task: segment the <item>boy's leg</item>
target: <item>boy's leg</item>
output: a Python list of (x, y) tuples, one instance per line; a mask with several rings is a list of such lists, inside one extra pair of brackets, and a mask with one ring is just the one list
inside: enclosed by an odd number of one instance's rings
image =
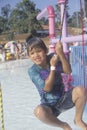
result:
[(49, 125), (62, 128), (64, 130), (72, 130), (70, 126), (65, 122), (61, 121), (55, 116), (53, 115), (52, 111), (49, 107), (45, 106), (40, 106), (42, 105), (39, 106), (38, 105), (35, 109), (34, 113), (37, 118), (44, 123)]
[(86, 105), (87, 97), (87, 92), (85, 88), (81, 87), (76, 87), (73, 89), (72, 96), (73, 101), (75, 104), (76, 110), (74, 122), (76, 122), (74, 123), (83, 129), (81, 130), (87, 130), (87, 124), (84, 122), (83, 122), (82, 118), (85, 105)]

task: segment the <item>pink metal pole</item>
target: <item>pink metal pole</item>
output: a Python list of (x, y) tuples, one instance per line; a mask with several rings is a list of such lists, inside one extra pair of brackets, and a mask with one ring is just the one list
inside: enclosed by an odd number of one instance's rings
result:
[(44, 10), (40, 12), (37, 16), (37, 20), (41, 20), (41, 18), (48, 16), (48, 11), (46, 7)]
[(55, 37), (55, 15), (54, 8), (52, 6), (48, 6), (47, 8), (48, 12), (49, 26), (49, 35), (50, 39), (51, 39)]
[(49, 21), (49, 35), (50, 39), (54, 38), (55, 36), (55, 15), (54, 8), (52, 6), (48, 6), (48, 7), (44, 9), (41, 13), (38, 14), (37, 19), (38, 20), (42, 19), (41, 18), (46, 16), (47, 14)]
[(49, 34), (50, 42), (49, 49), (49, 53), (53, 53), (55, 51), (54, 47), (55, 48), (54, 44), (51, 42), (51, 39), (55, 38), (55, 30), (56, 32), (55, 27), (55, 15), (54, 8), (52, 6), (48, 6), (47, 9), (48, 9), (48, 13), (49, 25)]
[[(61, 39), (62, 42), (66, 42), (68, 45), (68, 43), (72, 43), (73, 41), (73, 43), (78, 42), (82, 42), (82, 35), (77, 35), (79, 36), (73, 36), (65, 37)], [(53, 38), (51, 42), (55, 44), (56, 43), (60, 40), (58, 38), (54, 38), (54, 40)], [(86, 42), (87, 42), (87, 34), (84, 34), (84, 42)], [(84, 44), (85, 44), (86, 43), (84, 43)]]
[[(62, 31), (62, 38), (63, 38), (67, 36), (67, 28), (66, 15), (66, 10), (64, 10), (65, 5), (65, 1), (67, 0), (58, 0), (58, 4), (60, 4), (61, 12), (61, 25), (63, 22)], [(68, 46), (64, 41), (63, 44), (63, 49), (66, 54), (69, 50), (68, 51)], [(65, 11), (65, 12), (64, 13), (64, 11)]]
[(43, 17), (45, 17), (48, 13), (49, 27), (49, 34), (50, 42), (49, 49), (50, 53), (54, 52), (54, 44), (52, 44), (51, 39), (54, 38), (55, 38), (55, 15), (54, 8), (52, 6), (48, 6), (48, 7), (44, 9), (41, 13), (38, 14), (37, 19), (39, 20)]

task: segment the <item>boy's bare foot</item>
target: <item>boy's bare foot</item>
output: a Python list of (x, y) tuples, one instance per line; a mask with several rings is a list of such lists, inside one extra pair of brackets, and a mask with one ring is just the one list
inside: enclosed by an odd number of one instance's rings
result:
[(72, 128), (66, 123), (64, 123), (63, 129), (66, 130), (72, 130)]
[(81, 120), (82, 121), (75, 121), (74, 119), (74, 123), (81, 128), (83, 129), (81, 130), (87, 130), (87, 124)]

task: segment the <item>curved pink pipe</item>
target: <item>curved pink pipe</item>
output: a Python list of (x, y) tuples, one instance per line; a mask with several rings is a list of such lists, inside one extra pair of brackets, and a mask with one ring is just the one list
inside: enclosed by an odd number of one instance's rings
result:
[(42, 11), (42, 12), (38, 14), (37, 19), (38, 20), (39, 20), (43, 17), (46, 17), (47, 14), (49, 21), (49, 37), (51, 38), (55, 37), (55, 14), (54, 9), (51, 5), (49, 6)]
[(47, 8), (44, 9), (44, 10), (40, 12), (37, 16), (37, 20), (41, 20), (42, 17), (46, 17), (48, 14)]
[[(39, 20), (43, 17), (44, 17), (48, 16), (49, 24), (49, 38), (51, 38), (49, 39), (55, 38), (56, 33), (54, 32), (56, 31), (55, 28), (55, 14), (54, 9), (51, 5), (49, 6), (42, 11), (42, 12), (38, 14), (37, 19), (38, 20)], [(52, 52), (54, 52), (54, 46), (51, 41), (50, 39), (50, 47), (49, 45), (50, 50), (50, 54)]]

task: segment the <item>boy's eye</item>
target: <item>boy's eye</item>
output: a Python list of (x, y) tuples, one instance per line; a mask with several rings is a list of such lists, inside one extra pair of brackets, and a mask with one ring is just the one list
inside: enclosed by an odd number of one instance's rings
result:
[(39, 52), (43, 51), (40, 49), (35, 50), (38, 52)]
[(35, 48), (35, 49), (30, 51), (30, 55), (33, 55), (34, 53), (38, 53), (42, 51), (42, 49), (40, 48)]
[(31, 50), (30, 55), (33, 55), (35, 53), (32, 51)]
[(43, 50), (41, 48), (37, 48), (36, 47), (35, 52), (41, 52)]

